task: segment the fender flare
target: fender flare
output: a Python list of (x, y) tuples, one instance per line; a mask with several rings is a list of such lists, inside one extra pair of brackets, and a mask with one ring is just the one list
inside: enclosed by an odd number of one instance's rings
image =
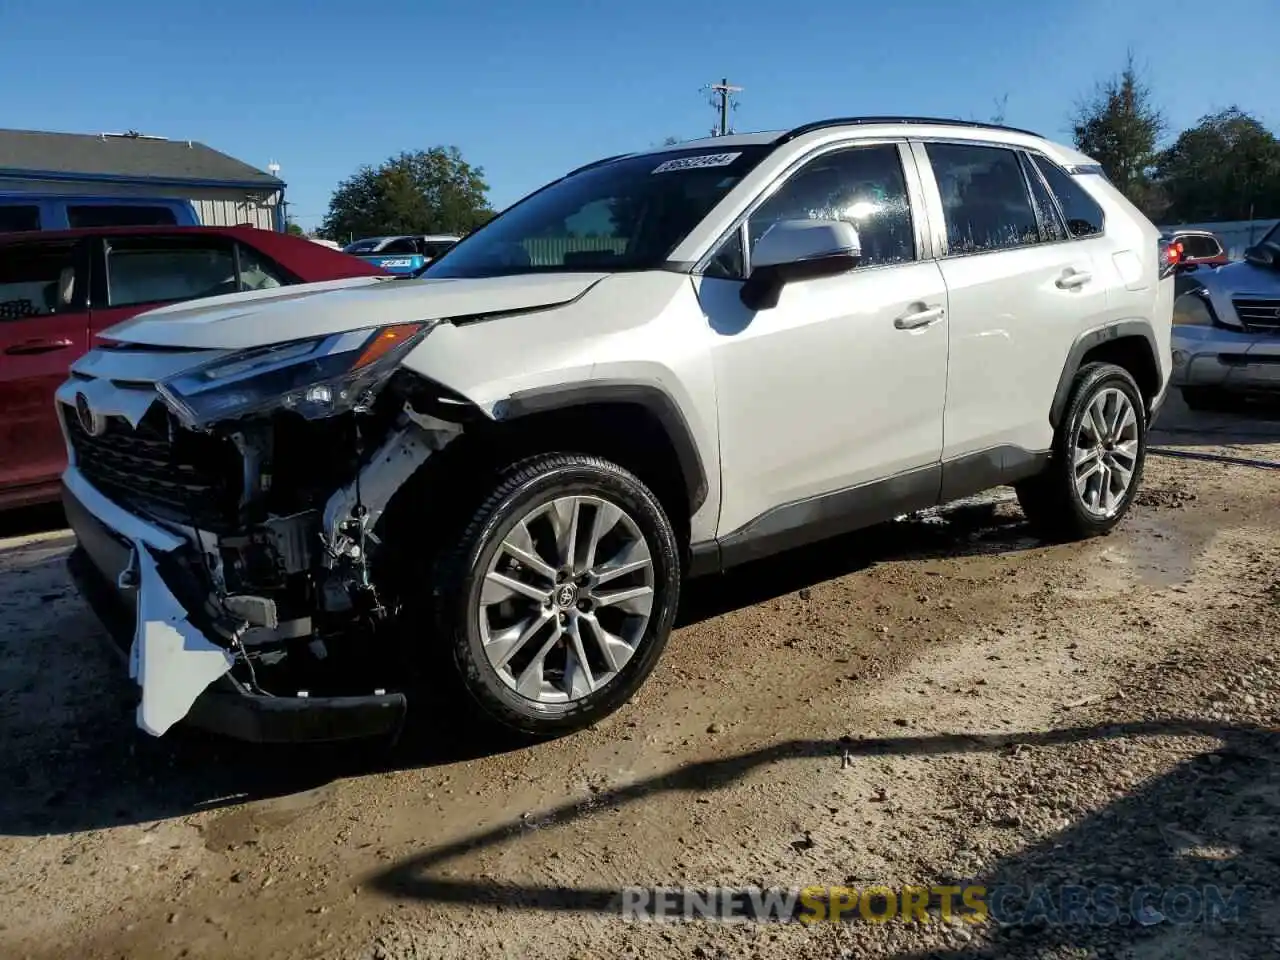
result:
[(1152, 324), (1143, 320), (1123, 320), (1087, 331), (1079, 336), (1072, 345), (1061, 373), (1054, 395), (1049, 415), (1050, 424), (1056, 430), (1065, 412), (1074, 380), (1082, 364), (1083, 358), (1090, 350), (1111, 341), (1129, 337), (1142, 337), (1146, 342), (1156, 369), (1160, 369), (1159, 359), (1160, 353)]
[(533, 414), (572, 409), (601, 404), (631, 404), (643, 407), (657, 419), (673, 446), (684, 480), (691, 516), (705, 503), (708, 493), (707, 474), (692, 431), (678, 403), (666, 389), (654, 382), (601, 379), (586, 383), (534, 388), (515, 392), (494, 406), (495, 421), (506, 422)]

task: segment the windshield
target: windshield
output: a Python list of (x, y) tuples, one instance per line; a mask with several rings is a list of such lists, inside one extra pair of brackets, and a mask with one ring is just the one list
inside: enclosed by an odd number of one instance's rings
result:
[(375, 252), (379, 244), (383, 242), (383, 238), (373, 238), (357, 241), (343, 248), (345, 253), (352, 254), (363, 254)]
[(658, 268), (675, 248), (710, 211), (771, 148), (762, 144), (722, 149), (676, 150), (619, 159), (573, 174), (527, 197), (462, 241), (422, 275), (431, 278), (469, 278), (540, 272), (644, 270)]

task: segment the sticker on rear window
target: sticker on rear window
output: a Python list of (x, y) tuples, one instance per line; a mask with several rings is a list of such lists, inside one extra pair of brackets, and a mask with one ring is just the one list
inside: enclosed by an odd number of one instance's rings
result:
[(727, 166), (741, 156), (741, 152), (732, 152), (679, 158), (666, 161), (658, 166), (651, 172), (654, 174), (682, 170), (711, 168)]

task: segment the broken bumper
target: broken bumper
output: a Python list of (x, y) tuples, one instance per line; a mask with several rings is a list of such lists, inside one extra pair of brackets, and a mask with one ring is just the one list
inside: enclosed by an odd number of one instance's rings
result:
[[(180, 717), (185, 724), (241, 740), (257, 742), (334, 741), (396, 734), (403, 724), (407, 703), (402, 693), (333, 697), (270, 696), (253, 692), (230, 673), (231, 655), (208, 641), (174, 598), (200, 593), (199, 585), (183, 582), (182, 563), (175, 563), (190, 546), (178, 537), (114, 506), (70, 467), (63, 479), (63, 505), (79, 544), (67, 562), (74, 581), (106, 628), (115, 648), (131, 665), (130, 671), (143, 688), (143, 703), (139, 708), (138, 725), (157, 736), (169, 728), (171, 710), (165, 710), (159, 723), (146, 716), (148, 698), (163, 700), (171, 691), (148, 689), (164, 681), (174, 659), (200, 656), (209, 680)], [(136, 587), (119, 582), (136, 558), (144, 569)], [(147, 643), (154, 645), (156, 666), (147, 667)], [(227, 660), (225, 669), (215, 660), (220, 653)]]

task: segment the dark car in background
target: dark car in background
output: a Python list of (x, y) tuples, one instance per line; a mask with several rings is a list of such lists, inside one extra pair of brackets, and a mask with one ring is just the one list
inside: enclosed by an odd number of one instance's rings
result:
[(454, 235), (401, 235), (363, 238), (343, 247), (344, 252), (362, 259), (390, 273), (400, 276), (415, 276), (456, 244), (461, 239)]
[(249, 227), (154, 226), (0, 233), (0, 509), (58, 499), (58, 479), (65, 465), (65, 442), (55, 413), (54, 392), (66, 380), (71, 363), (91, 348), (98, 333), (141, 312), (169, 303), (320, 281), (386, 277), (385, 272), (364, 261), (301, 238)]

